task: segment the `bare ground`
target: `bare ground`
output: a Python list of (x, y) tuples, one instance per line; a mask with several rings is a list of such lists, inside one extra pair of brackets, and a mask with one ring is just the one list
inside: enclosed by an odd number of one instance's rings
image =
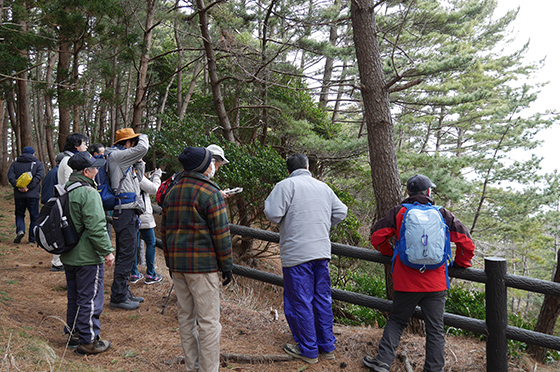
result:
[[(163, 282), (148, 286), (140, 282), (131, 286), (134, 293), (147, 299), (136, 311), (113, 310), (108, 307), (110, 288), (112, 281), (112, 268), (105, 272), (105, 310), (101, 317), (101, 338), (111, 340), (112, 346), (108, 352), (93, 356), (79, 357), (66, 347), (63, 331), (66, 307), (65, 277), (63, 273), (50, 272), (50, 255), (36, 246), (27, 243), (27, 237), (19, 244), (13, 244), (15, 229), (12, 192), (10, 188), (0, 187), (0, 346), (0, 372), (9, 371), (184, 371), (186, 367), (180, 361), (183, 354), (178, 329), (176, 299), (173, 291), (163, 314), (162, 309), (171, 288), (171, 282), (164, 261), (162, 251), (158, 249), (156, 255), (157, 270), (165, 277)], [(366, 354), (375, 354), (383, 329), (368, 327), (351, 327), (334, 324), (337, 340), (336, 361), (328, 361), (321, 358), (318, 364), (310, 365), (298, 360), (292, 360), (281, 351), (282, 344), (293, 341), (282, 311), (282, 288), (235, 276), (233, 283), (222, 290), (222, 332), (221, 341), (222, 363), (219, 371), (249, 371), (270, 372), (293, 371), (330, 371), (365, 372), (361, 359)], [(486, 371), (485, 343), (471, 338), (447, 336), (445, 371)], [(390, 371), (406, 371), (404, 359), (408, 359), (413, 371), (422, 371), (424, 351), (424, 338), (411, 334), (405, 334), (399, 348), (399, 357)], [(523, 356), (510, 357), (509, 371), (558, 371), (558, 366), (542, 366)], [(278, 261), (269, 259), (265, 263), (268, 270), (278, 270)]]

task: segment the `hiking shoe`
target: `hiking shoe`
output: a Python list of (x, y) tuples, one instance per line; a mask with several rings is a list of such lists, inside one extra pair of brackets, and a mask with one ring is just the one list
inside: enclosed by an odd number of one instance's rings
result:
[(59, 272), (64, 271), (64, 267), (63, 265), (55, 266), (57, 265), (52, 265), (50, 269), (50, 271), (55, 272)]
[(283, 347), (284, 352), (293, 357), (296, 358), (300, 359), (310, 364), (314, 364), (318, 363), (318, 359), (317, 357), (313, 358), (306, 357), (302, 355), (301, 354), (300, 350), (298, 345), (289, 344), (285, 344)]
[(110, 302), (110, 308), (114, 309), (133, 310), (137, 309), (139, 306), (139, 302), (135, 301), (132, 301), (129, 297), (126, 301), (122, 302)]
[(134, 302), (142, 303), (144, 302), (144, 298), (139, 296), (135, 296), (129, 289), (128, 296), (129, 299)]
[(326, 352), (320, 351), (320, 354), (324, 359), (329, 360), (334, 360), (335, 358), (334, 351), (328, 352)]
[(147, 275), (145, 280), (145, 284), (148, 285), (154, 284), (162, 281), (163, 277), (160, 275), (156, 273), (156, 275), (154, 276)]
[(366, 367), (373, 371), (378, 372), (389, 372), (390, 368), (391, 367), (387, 364), (376, 359), (366, 355), (363, 359), (363, 362)]
[(71, 334), (70, 334), (68, 338), (67, 343), (68, 348), (77, 348), (79, 345), (79, 335), (76, 331)]
[(137, 274), (139, 275), (130, 275), (130, 283), (134, 284), (143, 279), (144, 277), (145, 276), (141, 273)]
[(102, 353), (106, 351), (110, 348), (111, 344), (110, 341), (97, 339), (96, 341), (90, 344), (84, 345), (79, 345), (75, 351), (75, 353), (81, 356), (84, 356), (90, 354), (97, 354)]
[(17, 244), (19, 244), (24, 236), (25, 236), (25, 232), (21, 231), (17, 232), (16, 236), (13, 242)]

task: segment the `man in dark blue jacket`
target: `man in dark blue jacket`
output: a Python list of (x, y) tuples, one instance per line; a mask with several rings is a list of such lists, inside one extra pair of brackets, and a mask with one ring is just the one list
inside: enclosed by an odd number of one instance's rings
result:
[[(39, 212), (40, 183), (44, 175), (44, 168), (42, 162), (36, 158), (34, 149), (30, 146), (26, 146), (23, 150), (23, 154), (16, 159), (11, 165), (8, 172), (8, 178), (10, 183), (14, 188), (16, 227), (16, 236), (14, 240), (16, 244), (20, 243), (25, 234), (25, 210), (28, 209), (30, 216), (29, 237), (28, 239), (29, 243), (35, 243), (35, 237), (33, 232), (33, 228)], [(17, 180), (22, 174), (31, 171), (32, 179), (25, 187), (17, 187)]]
[(54, 187), (58, 182), (58, 170), (60, 162), (64, 156), (64, 153), (59, 153), (55, 158), (56, 166), (47, 173), (43, 179), (41, 189), (41, 203), (46, 204), (49, 199), (54, 195)]

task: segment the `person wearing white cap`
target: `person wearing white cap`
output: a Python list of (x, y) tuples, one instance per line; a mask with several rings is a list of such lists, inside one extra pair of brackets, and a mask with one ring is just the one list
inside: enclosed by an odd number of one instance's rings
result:
[(218, 170), (220, 166), (224, 165), (229, 163), (225, 156), (224, 151), (221, 147), (215, 144), (211, 144), (206, 148), (212, 153), (212, 157), (214, 161), (216, 171)]
[[(230, 163), (225, 156), (223, 148), (215, 144), (210, 144), (206, 149), (211, 152), (212, 156), (212, 160), (214, 164), (215, 170), (210, 176), (211, 179), (221, 166)], [(231, 189), (228, 188), (224, 190), (220, 190), (221, 194), (222, 194), (223, 198), (227, 198), (230, 196), (227, 192)]]

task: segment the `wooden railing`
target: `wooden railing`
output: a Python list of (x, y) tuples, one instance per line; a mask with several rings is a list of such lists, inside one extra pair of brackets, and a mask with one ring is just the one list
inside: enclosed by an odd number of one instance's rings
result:
[[(560, 350), (560, 337), (553, 336), (516, 327), (508, 326), (507, 301), (507, 287), (521, 289), (528, 291), (550, 295), (560, 296), (560, 284), (516, 275), (507, 275), (507, 262), (504, 258), (494, 257), (485, 257), (485, 270), (457, 268), (453, 267), (449, 268), (449, 276), (461, 279), (485, 284), (486, 304), (486, 321), (471, 318), (448, 313), (444, 313), (444, 321), (445, 325), (454, 327), (481, 334), (487, 335), (487, 372), (503, 372), (508, 371), (507, 340), (510, 339), (551, 349)], [(338, 289), (332, 289), (332, 295), (334, 299), (386, 312), (391, 311), (392, 301)], [(384, 264), (391, 264), (390, 257), (384, 256), (372, 249), (366, 249), (332, 242), (332, 254)], [(279, 286), (283, 286), (283, 280), (281, 276), (234, 264), (233, 273), (235, 274)], [(231, 234), (249, 238), (278, 243), (280, 238), (278, 233), (236, 225), (230, 225)], [(412, 316), (423, 319), (421, 310), (417, 308)]]

